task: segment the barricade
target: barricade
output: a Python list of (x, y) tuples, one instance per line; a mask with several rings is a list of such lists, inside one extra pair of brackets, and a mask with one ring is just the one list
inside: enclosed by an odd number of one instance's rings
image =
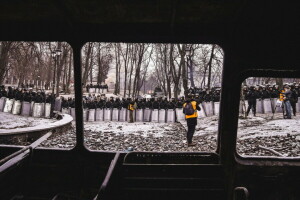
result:
[(99, 88), (95, 88), (95, 93), (100, 93), (100, 89)]
[(42, 104), (40, 103), (34, 103), (33, 110), (33, 115), (31, 116), (36, 117), (38, 118), (42, 116)]
[(3, 112), (11, 113), (14, 101), (14, 99), (6, 99), (6, 100)]
[(214, 115), (219, 115), (220, 106), (220, 102), (214, 102)]
[(109, 108), (105, 108), (104, 119), (104, 121), (111, 121), (112, 110)]
[(263, 104), (264, 106), (263, 101), (262, 99), (257, 99), (256, 102), (256, 113), (264, 114), (264, 111)]
[(13, 106), (12, 110), (12, 114), (17, 115), (19, 115), (21, 112), (21, 103), (18, 99), (16, 102), (15, 100)]
[(185, 119), (185, 114), (183, 113), (183, 109), (181, 108), (176, 108), (176, 116), (177, 122), (184, 121)]
[(31, 108), (31, 103), (29, 102), (22, 102), (22, 108), (21, 115), (24, 116), (30, 116)]
[(153, 109), (155, 110), (152, 110), (151, 118), (151, 122), (158, 122), (159, 117), (158, 119), (159, 116), (158, 109)]
[(143, 109), (137, 109), (135, 113), (135, 121), (138, 122), (143, 122)]
[(213, 102), (203, 102), (202, 105), (203, 105), (206, 116), (210, 116), (214, 115), (213, 106)]
[(263, 102), (264, 113), (267, 113), (265, 114), (269, 113), (273, 113), (273, 111), (271, 99), (264, 99)]
[(167, 123), (174, 123), (175, 121), (175, 111), (172, 109), (168, 109), (167, 112), (167, 121), (166, 119)]
[(0, 100), (0, 112), (3, 112), (5, 105), (6, 97), (1, 97)]
[(44, 114), (45, 118), (50, 118), (51, 116), (51, 104), (50, 103), (46, 103), (45, 105), (45, 109), (43, 110), (45, 110)]
[(88, 112), (88, 121), (91, 122), (95, 121), (95, 109), (89, 109)]
[(61, 99), (55, 99), (54, 111), (59, 111), (60, 113), (61, 109), (61, 102), (62, 104)]
[(113, 108), (112, 111), (112, 121), (118, 121), (119, 119), (119, 109), (115, 108)]
[(166, 121), (166, 110), (164, 109), (160, 109), (159, 112), (158, 117), (159, 115), (159, 123), (165, 123)]
[(147, 108), (145, 109), (144, 110), (143, 121), (146, 122), (150, 122), (151, 120), (151, 112), (152, 110), (148, 108)]
[(76, 120), (75, 108), (71, 108), (71, 115), (73, 118), (73, 120)]
[(198, 110), (198, 118), (202, 118), (206, 117), (206, 114), (204, 108), (202, 104), (199, 104), (200, 110), (199, 112)]
[(119, 121), (124, 122), (128, 119), (126, 119), (127, 113), (127, 109), (123, 108), (119, 111)]
[(86, 122), (88, 118), (88, 110), (87, 109), (83, 109), (83, 121)]

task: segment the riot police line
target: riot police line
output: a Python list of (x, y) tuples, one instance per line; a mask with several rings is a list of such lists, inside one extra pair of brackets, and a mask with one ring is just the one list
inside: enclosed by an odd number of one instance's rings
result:
[(43, 117), (48, 118), (52, 117), (55, 99), (55, 96), (52, 94), (46, 94), (43, 90), (35, 91), (31, 89), (18, 88), (8, 87), (6, 90), (5, 86), (0, 86), (0, 112), (4, 112), (11, 113), (15, 115), (19, 115), (37, 117)]
[[(104, 121), (129, 121), (129, 113), (128, 108), (129, 104), (133, 104), (135, 108), (133, 112), (134, 121), (139, 122), (147, 122), (170, 123), (186, 120), (182, 111), (182, 107), (185, 101), (184, 96), (178, 99), (172, 98), (170, 101), (166, 98), (146, 98), (140, 99), (122, 98), (123, 99), (111, 97), (108, 100), (108, 98), (98, 95), (96, 98), (95, 94), (89, 94), (89, 96), (83, 98), (83, 118), (85, 122)], [(212, 101), (208, 102), (202, 101), (195, 95), (195, 99), (199, 104), (202, 109), (199, 112), (199, 117), (205, 117), (209, 116), (218, 115), (219, 111), (219, 102), (214, 102)], [(66, 104), (62, 104), (62, 113), (71, 114), (75, 119), (75, 108), (70, 107)]]
[[(283, 100), (284, 89), (280, 89), (278, 85), (253, 85), (249, 86), (244, 86), (242, 89), (241, 94), (240, 109), (240, 113), (248, 115), (251, 109), (254, 116), (258, 113), (262, 114), (275, 113), (283, 113), (285, 112), (283, 104), (284, 98)], [(288, 86), (291, 90), (291, 94), (289, 98), (294, 116), (296, 116), (296, 112), (300, 112), (300, 105), (298, 102), (300, 98), (300, 89), (298, 84), (294, 83), (287, 83), (282, 87)]]

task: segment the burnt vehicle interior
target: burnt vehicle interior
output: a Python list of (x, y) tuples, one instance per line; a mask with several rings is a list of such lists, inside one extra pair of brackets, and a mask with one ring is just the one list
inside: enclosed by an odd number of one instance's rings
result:
[[(287, 77), (300, 77), (299, 62), (299, 4), (280, 1), (217, 1), (213, 0), (199, 1), (194, 0), (178, 1), (85, 1), (81, 0), (71, 1), (2, 1), (0, 8), (0, 41), (67, 41), (73, 49), (75, 82), (76, 112), (76, 147), (70, 150), (38, 148), (38, 141), (24, 148), (4, 145), (0, 146), (0, 199), (139, 199), (180, 199), (194, 197), (199, 199), (274, 200), (291, 200), (300, 199), (300, 157), (290, 158), (258, 157), (240, 157), (236, 151), (237, 128), (241, 82), (248, 77), (258, 76)], [(216, 153), (192, 153), (102, 152), (90, 151), (84, 146), (81, 79), (81, 49), (84, 44), (90, 42), (138, 42), (218, 44), (224, 49), (224, 64), (218, 137), (218, 147)]]

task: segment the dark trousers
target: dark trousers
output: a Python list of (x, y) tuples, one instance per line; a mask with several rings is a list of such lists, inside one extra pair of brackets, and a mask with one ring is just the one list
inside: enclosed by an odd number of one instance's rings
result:
[(188, 130), (187, 133), (187, 139), (188, 143), (192, 143), (192, 139), (194, 134), (197, 123), (197, 118), (188, 118), (187, 121)]
[(252, 108), (253, 115), (254, 114), (255, 116), (256, 112), (256, 100), (248, 100), (248, 108), (246, 113), (247, 115), (247, 117), (249, 113)]
[(290, 101), (284, 101), (284, 106), (286, 113), (287, 118), (290, 119), (291, 119), (291, 105)]
[(129, 115), (131, 124), (133, 121), (133, 110), (129, 110)]
[(293, 111), (294, 116), (296, 116), (296, 102), (294, 101), (290, 101), (291, 106)]

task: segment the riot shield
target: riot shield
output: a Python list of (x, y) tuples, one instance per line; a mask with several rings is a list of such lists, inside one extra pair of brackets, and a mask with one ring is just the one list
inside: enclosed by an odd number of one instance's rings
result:
[(213, 104), (212, 103), (214, 102), (203, 102), (202, 105), (204, 109), (206, 116), (208, 116), (208, 117), (213, 115)]
[(166, 121), (166, 110), (164, 109), (160, 109), (159, 112), (158, 117), (159, 115), (159, 123), (165, 123)]
[(155, 110), (152, 110), (151, 118), (151, 122), (158, 122), (158, 109), (153, 109)]
[(199, 103), (200, 111), (198, 111), (198, 118), (202, 118), (207, 117), (205, 111), (204, 106), (203, 108), (202, 102), (200, 105)]
[(143, 109), (137, 109), (135, 114), (136, 114), (135, 118), (136, 120), (134, 121), (138, 122), (142, 122), (143, 120)]
[(214, 102), (214, 115), (219, 115), (220, 103), (221, 102)]
[(145, 109), (144, 110), (144, 114), (143, 119), (144, 117), (143, 121), (146, 122), (150, 122), (151, 120), (151, 109), (147, 108)]
[(88, 117), (88, 110), (87, 109), (83, 109), (83, 121), (86, 122)]
[(71, 108), (71, 113), (70, 113), (73, 118), (73, 120), (76, 120), (75, 109), (76, 108)]
[(112, 110), (109, 108), (105, 108), (104, 119), (104, 121), (111, 121)]
[(183, 109), (181, 108), (176, 108), (176, 117), (178, 122), (184, 121), (185, 119), (185, 114), (183, 113)]
[(4, 109), (3, 112), (11, 113), (14, 101), (14, 99), (7, 99), (5, 103)]
[(45, 109), (44, 110), (46, 111), (44, 113), (46, 114), (44, 114), (45, 118), (50, 118), (51, 114), (51, 104), (50, 103), (46, 103), (45, 105)]
[(42, 116), (42, 104), (40, 103), (34, 103), (33, 110), (33, 117), (37, 117), (38, 118)]
[(62, 108), (62, 114), (70, 114), (70, 109), (68, 108)]
[(256, 102), (256, 113), (264, 114), (264, 103), (263, 105), (264, 100), (260, 99), (257, 99)]
[(88, 114), (88, 121), (91, 122), (95, 121), (95, 109), (89, 109)]
[(272, 102), (271, 104), (271, 99), (264, 99), (263, 101), (264, 113), (267, 113), (265, 114), (269, 113), (273, 113)]
[(119, 121), (123, 122), (127, 120), (126, 119), (127, 109), (123, 108), (122, 108), (119, 113)]
[(22, 102), (22, 108), (21, 115), (24, 116), (30, 116), (31, 107), (31, 103), (29, 102)]
[(103, 121), (104, 114), (104, 110), (99, 108), (97, 108), (96, 111), (96, 115), (95, 120), (98, 121)]
[(0, 112), (3, 112), (5, 104), (6, 98), (7, 97), (1, 97), (0, 100)]
[(119, 109), (115, 108), (113, 108), (112, 111), (112, 121), (118, 121), (119, 119)]
[(21, 112), (21, 103), (18, 99), (16, 102), (15, 100), (13, 106), (12, 110), (12, 114), (17, 115), (19, 115)]
[(175, 121), (175, 111), (172, 109), (168, 109), (167, 112), (167, 122), (170, 123), (174, 123)]

